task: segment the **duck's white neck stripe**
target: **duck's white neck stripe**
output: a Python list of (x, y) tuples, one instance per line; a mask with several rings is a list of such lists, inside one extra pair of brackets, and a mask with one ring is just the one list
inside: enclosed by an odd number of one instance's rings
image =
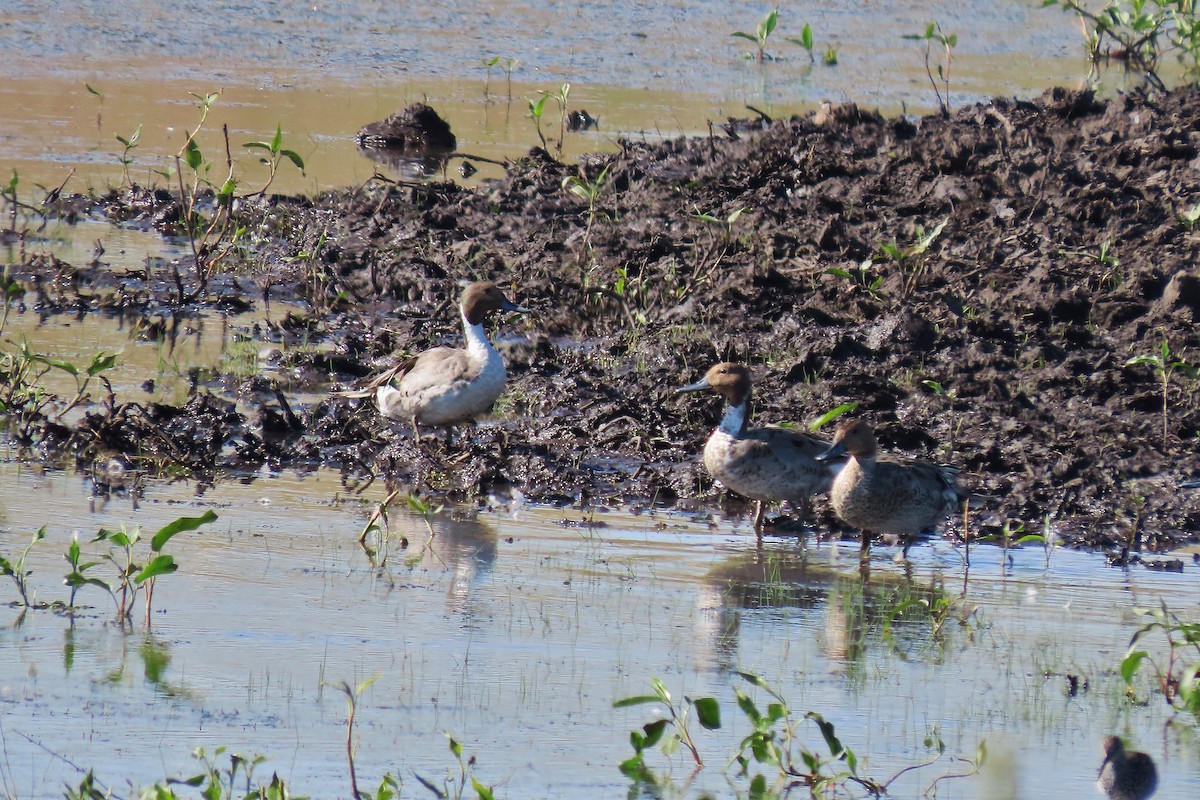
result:
[(464, 313), (462, 318), (467, 350), (472, 353), (476, 353), (482, 355), (486, 355), (493, 348), (487, 337), (483, 323), (470, 323)]
[(719, 426), (719, 430), (731, 436), (735, 437), (740, 435), (745, 427), (747, 414), (747, 403), (736, 404), (729, 404), (726, 409), (725, 413)]

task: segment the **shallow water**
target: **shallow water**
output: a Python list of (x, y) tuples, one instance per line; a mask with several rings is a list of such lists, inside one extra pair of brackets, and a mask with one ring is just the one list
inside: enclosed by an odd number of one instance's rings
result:
[[(694, 732), (708, 765), (679, 796), (732, 796), (723, 767), (750, 728), (734, 704), (733, 689), (750, 690), (761, 707), (770, 699), (735, 675), (735, 669), (760, 674), (788, 701), (797, 718), (809, 710), (822, 714), (859, 758), (861, 773), (880, 780), (930, 756), (923, 740), (934, 732), (946, 743), (947, 757), (892, 784), (892, 796), (913, 797), (985, 742), (991, 756), (982, 776), (941, 782), (937, 797), (1088, 796), (1099, 762), (1099, 738), (1114, 731), (1154, 755), (1162, 773), (1161, 797), (1192, 797), (1200, 788), (1195, 726), (1171, 717), (1139, 679), (1143, 708), (1125, 702), (1116, 667), (1138, 622), (1133, 609), (1162, 601), (1179, 610), (1194, 608), (1197, 576), (1111, 569), (1091, 554), (1021, 549), (1002, 573), (998, 547), (976, 547), (967, 581), (960, 551), (940, 543), (914, 548), (910, 571), (894, 563), (887, 547), (873, 553), (869, 582), (861, 582), (855, 548), (769, 538), (759, 555), (745, 524), (664, 513), (631, 515), (502, 506), (459, 519), (449, 508), (432, 517), (432, 540), (420, 516), (394, 509), (385, 563), (375, 567), (356, 541), (376, 496), (338, 499), (339, 485), (327, 476), (226, 485), (195, 500), (188, 486), (152, 487), (138, 513), (120, 498), (91, 515), (78, 477), (1, 465), (0, 521), (7, 554), (24, 543), (35, 525), (49, 523), (49, 537), (33, 549), (31, 585), (40, 601), (65, 600), (63, 552), (71, 534), (87, 542), (99, 527), (139, 523), (148, 533), (176, 517), (214, 508), (221, 518), (202, 532), (179, 534), (168, 546), (182, 568), (158, 581), (148, 628), (139, 609), (125, 632), (113, 624), (112, 601), (90, 586), (79, 597), (89, 607), (74, 622), (50, 610), (6, 611), (10, 625), (0, 632), (0, 700), (3, 704), (3, 787), (17, 797), (53, 797), (82, 778), (70, 764), (94, 768), (103, 780), (141, 785), (197, 771), (188, 754), (194, 746), (264, 754), (295, 791), (318, 797), (347, 796), (345, 698), (335, 686), (375, 680), (360, 696), (356, 726), (358, 775), (365, 785), (389, 771), (411, 784), (408, 796), (423, 794), (412, 773), (437, 781), (454, 765), (443, 732), (453, 735), (477, 761), (474, 774), (506, 797), (623, 796), (630, 785), (615, 766), (630, 754), (628, 733), (663, 712), (652, 705), (614, 711), (613, 701), (649, 692), (651, 677), (660, 677), (676, 697), (714, 695), (722, 705), (723, 729)], [(957, 605), (938, 636), (928, 616), (911, 612), (885, 635), (886, 610), (937, 585)], [(681, 753), (669, 761), (657, 752), (647, 756), (652, 769), (684, 786), (691, 767)], [(800, 725), (802, 744), (825, 753), (814, 725)], [(1068, 697), (1067, 674), (1079, 675), (1088, 688)], [(1150, 651), (1163, 655), (1163, 641), (1149, 639)]]
[[(282, 9), (270, 4), (211, 4), (186, 0), (168, 5), (144, 1), (127, 4), (117, 16), (104, 3), (14, 2), (0, 6), (0, 51), (8, 77), (0, 80), (0, 176), (18, 170), (24, 191), (60, 185), (74, 168), (68, 189), (102, 188), (122, 181), (117, 133), (127, 138), (142, 126), (129, 177), (144, 184), (158, 181), (200, 116), (189, 93), (222, 91), (199, 141), (217, 179), (224, 177), (222, 124), (226, 124), (243, 192), (264, 184), (265, 172), (243, 142), (269, 140), (277, 124), (309, 166), (303, 177), (287, 164), (273, 189), (308, 192), (359, 183), (373, 175), (376, 164), (359, 154), (352, 138), (360, 127), (415, 101), (427, 100), (452, 124), (461, 151), (495, 159), (520, 157), (538, 142), (526, 99), (571, 82), (569, 108), (584, 108), (600, 119), (600, 130), (566, 136), (566, 155), (615, 149), (619, 138), (706, 133), (709, 123), (749, 114), (747, 104), (777, 116), (811, 111), (823, 101), (854, 102), (890, 113), (923, 113), (937, 107), (919, 43), (902, 39), (934, 20), (959, 37), (951, 67), (950, 102), (955, 106), (998, 95), (1032, 96), (1053, 85), (1078, 85), (1086, 73), (1081, 36), (1069, 15), (1028, 0), (956, 4), (836, 1), (817, 8), (782, 5), (765, 64), (743, 57), (750, 43), (729, 34), (753, 30), (771, 6), (630, 0), (594, 6), (558, 2), (460, 2), (416, 8), (376, 2), (316, 3)], [(805, 22), (812, 25), (818, 56), (830, 45), (838, 50), (838, 66), (811, 65), (807, 53), (786, 39), (799, 37)], [(558, 137), (551, 110), (544, 129), (549, 139)], [(498, 174), (498, 168), (481, 163), (481, 178)], [(483, 61), (500, 56), (489, 77)]]

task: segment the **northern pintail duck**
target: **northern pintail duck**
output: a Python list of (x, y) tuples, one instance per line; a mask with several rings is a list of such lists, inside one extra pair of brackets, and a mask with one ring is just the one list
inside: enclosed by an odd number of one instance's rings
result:
[(374, 394), (377, 406), (384, 417), (412, 422), (415, 436), (419, 440), (418, 425), (445, 426), (474, 418), (491, 408), (504, 389), (507, 370), (499, 353), (487, 338), (484, 323), (495, 311), (527, 311), (509, 301), (499, 287), (490, 282), (474, 282), (467, 286), (461, 297), (460, 310), (466, 343), (466, 348), (437, 347), (420, 353), (375, 378), (360, 395)]
[(867, 549), (872, 533), (898, 537), (902, 540), (905, 553), (915, 535), (936, 529), (964, 498), (965, 494), (957, 482), (955, 468), (917, 459), (878, 459), (875, 433), (870, 425), (860, 420), (849, 420), (840, 424), (836, 430), (833, 445), (819, 458), (823, 459), (850, 458), (833, 481), (829, 497), (834, 511), (843, 521), (862, 530), (862, 548)]
[(1102, 743), (1105, 754), (1098, 777), (1097, 786), (1112, 800), (1144, 800), (1152, 795), (1157, 786), (1157, 771), (1151, 756), (1141, 752), (1125, 752), (1123, 743), (1117, 736), (1107, 736)]
[(721, 422), (708, 438), (703, 451), (704, 464), (710, 475), (730, 490), (756, 501), (755, 532), (761, 536), (765, 503), (778, 500), (797, 502), (807, 515), (810, 496), (829, 489), (839, 463), (819, 463), (815, 458), (829, 449), (829, 441), (805, 433), (777, 426), (749, 427), (752, 382), (749, 371), (743, 364), (724, 362), (712, 366), (701, 380), (677, 389), (677, 393), (711, 390), (725, 398), (727, 406)]

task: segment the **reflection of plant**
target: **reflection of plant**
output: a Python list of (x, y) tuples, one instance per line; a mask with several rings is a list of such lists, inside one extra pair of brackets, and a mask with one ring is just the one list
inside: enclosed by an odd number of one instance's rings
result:
[(1200, 377), (1200, 365), (1190, 365), (1187, 361), (1172, 355), (1168, 341), (1164, 339), (1160, 344), (1157, 353), (1140, 355), (1129, 358), (1125, 363), (1126, 366), (1146, 365), (1151, 366), (1161, 385), (1162, 421), (1162, 437), (1164, 449), (1167, 445), (1169, 435), (1168, 414), (1168, 398), (1169, 386), (1172, 374), (1177, 371), (1193, 381)]
[(46, 536), (46, 530), (44, 526), (33, 534), (32, 539), (15, 562), (10, 560), (6, 557), (0, 555), (0, 576), (6, 576), (12, 579), (21, 597), (22, 605), (29, 608), (30, 604), (26, 579), (33, 571), (25, 569), (25, 561), (34, 545)]
[(757, 61), (761, 63), (765, 60), (765, 47), (768, 39), (777, 26), (778, 20), (778, 9), (773, 9), (757, 25), (756, 32), (752, 34), (741, 31), (732, 32), (732, 36), (745, 39), (755, 43), (757, 50)]
[[(957, 43), (957, 36), (943, 34), (939, 24), (931, 21), (923, 33), (903, 35), (905, 39), (925, 42), (924, 61), (927, 75), (935, 92), (939, 108), (943, 117), (948, 118), (950, 114), (950, 70), (952, 59), (952, 52)], [(935, 43), (941, 46), (943, 53), (943, 61), (936, 66), (937, 80), (935, 80), (930, 63), (932, 48)]]
[[(1158, 609), (1137, 609), (1136, 613), (1148, 620), (1133, 635), (1127, 652), (1119, 668), (1129, 696), (1133, 695), (1133, 679), (1143, 663), (1148, 661), (1154, 668), (1159, 692), (1173, 708), (1200, 715), (1200, 623), (1184, 621), (1170, 611), (1162, 600)], [(1144, 635), (1160, 630), (1167, 639), (1167, 656), (1165, 664), (1160, 664), (1145, 649), (1135, 649)]]

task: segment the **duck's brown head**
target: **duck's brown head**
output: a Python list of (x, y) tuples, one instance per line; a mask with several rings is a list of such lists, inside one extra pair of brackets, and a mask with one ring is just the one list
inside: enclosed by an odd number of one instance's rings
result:
[(860, 420), (846, 420), (839, 424), (836, 429), (832, 446), (817, 459), (822, 460), (831, 460), (848, 455), (857, 458), (869, 458), (874, 456), (876, 452), (876, 442), (874, 430), (867, 422)]
[(752, 382), (748, 368), (741, 364), (730, 362), (723, 362), (712, 366), (701, 380), (678, 389), (677, 393), (711, 390), (724, 397), (730, 405), (742, 405), (750, 399)]
[(509, 301), (500, 288), (493, 283), (485, 281), (477, 281), (468, 285), (464, 291), (461, 300), (462, 313), (467, 322), (473, 325), (482, 323), (492, 314), (497, 311), (524, 312), (528, 310), (518, 306)]

